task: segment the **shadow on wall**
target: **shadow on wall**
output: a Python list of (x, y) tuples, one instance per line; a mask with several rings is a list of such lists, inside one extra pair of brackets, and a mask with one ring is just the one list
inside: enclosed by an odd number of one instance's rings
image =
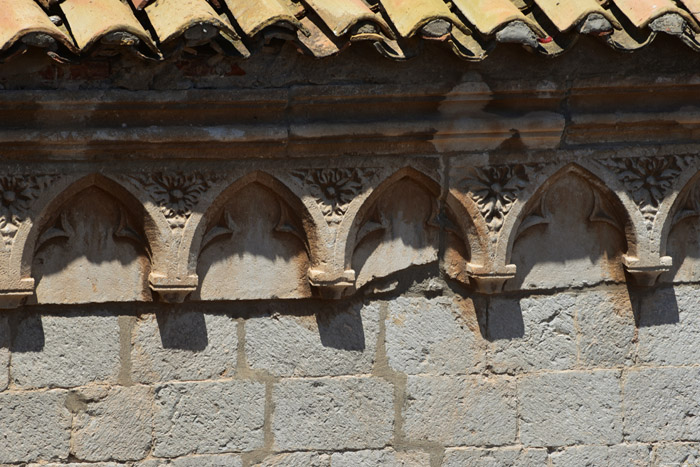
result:
[(165, 310), (161, 310), (155, 312), (162, 345), (164, 349), (173, 349), (193, 351), (203, 351), (209, 344), (207, 329), (203, 312), (190, 311), (176, 312)]

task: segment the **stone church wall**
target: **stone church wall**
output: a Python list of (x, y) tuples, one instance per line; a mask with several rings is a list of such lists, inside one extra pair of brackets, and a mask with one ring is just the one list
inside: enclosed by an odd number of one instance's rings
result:
[[(407, 64), (386, 64), (352, 51), (323, 63), (282, 52), (238, 64), (241, 73), (186, 76), (188, 67), (109, 62), (108, 70), (82, 65), (39, 68), (42, 73), (1, 70), (0, 153), (0, 465), (161, 466), (462, 466), (695, 465), (700, 463), (700, 288), (700, 175), (697, 58), (677, 52), (658, 38), (653, 48), (630, 57), (583, 47), (551, 62), (523, 58), (523, 50), (500, 52), (481, 65), (460, 64), (435, 52)], [(519, 66), (529, 69), (522, 79), (511, 72)]]

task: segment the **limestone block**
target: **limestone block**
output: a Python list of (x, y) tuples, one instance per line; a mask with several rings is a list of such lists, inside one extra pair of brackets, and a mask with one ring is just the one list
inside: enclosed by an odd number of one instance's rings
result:
[(109, 390), (105, 388), (88, 388), (76, 391), (69, 398), (69, 407), (75, 413), (74, 417), (71, 452), (78, 459), (92, 461), (118, 460), (123, 461), (143, 459), (150, 452), (153, 426), (153, 397), (151, 388), (140, 386), (118, 387)]
[(550, 456), (552, 467), (585, 466), (608, 466), (612, 467), (618, 465), (643, 467), (651, 465), (651, 450), (648, 445), (632, 445), (598, 446), (578, 446), (566, 448), (556, 452), (553, 452)]
[(37, 315), (32, 313), (22, 316), (13, 339), (12, 349), (11, 376), (15, 385), (22, 387), (77, 387), (93, 382), (115, 382), (119, 371), (120, 359), (119, 329), (117, 316), (102, 312)]
[(518, 383), (518, 393), (520, 416), (520, 434), (522, 443), (529, 446), (562, 446), (576, 444), (614, 444), (622, 441), (622, 419), (621, 400), (618, 371), (605, 371), (582, 372), (542, 373), (523, 377)]
[(274, 439), (274, 445), (277, 450), (316, 449), (330, 450), (380, 448), (385, 446), (391, 438), (394, 423), (393, 390), (392, 386), (384, 380), (367, 377), (341, 377), (337, 378), (292, 379), (284, 380), (275, 385), (273, 392), (274, 410), (272, 427)]
[(4, 390), (8, 387), (9, 381), (10, 350), (10, 330), (7, 315), (0, 316), (0, 391)]
[(654, 450), (653, 457), (653, 465), (664, 466), (692, 466), (700, 464), (700, 444), (696, 443), (689, 443), (665, 443), (657, 445)]
[(578, 331), (579, 359), (581, 365), (598, 368), (631, 364), (635, 350), (635, 336), (636, 328), (634, 314), (629, 295), (625, 286), (619, 286), (609, 290), (599, 291), (583, 291), (575, 293), (575, 314)]
[(265, 386), (254, 381), (230, 381), (191, 383), (174, 383), (157, 386), (155, 395), (154, 440), (153, 455), (160, 457), (174, 457), (189, 454), (209, 454), (252, 450), (262, 446), (265, 393)]
[(214, 379), (235, 369), (237, 354), (237, 323), (229, 316), (204, 313), (200, 311), (185, 312), (169, 310), (157, 315), (142, 315), (135, 326), (132, 338), (131, 358), (132, 362), (132, 379), (140, 383), (161, 382), (172, 380), (191, 380)]
[(242, 467), (243, 463), (240, 455), (236, 454), (219, 454), (217, 455), (197, 455), (174, 458), (175, 459), (151, 459), (136, 463), (134, 467)]
[(224, 454), (220, 455), (207, 455), (183, 457), (172, 460), (170, 464), (173, 467), (242, 467), (243, 464), (240, 456), (232, 454)]
[(697, 413), (700, 396), (700, 368), (651, 368), (630, 370), (624, 375), (623, 386), (623, 395), (625, 411), (625, 426), (626, 436), (629, 440), (645, 442), (685, 440), (690, 441), (700, 440), (700, 418)]
[(542, 466), (547, 465), (547, 450), (538, 448), (512, 448), (490, 449), (466, 448), (450, 448), (445, 451), (442, 467), (500, 467), (523, 466)]
[(691, 285), (685, 286), (679, 285), (674, 288), (668, 287), (660, 287), (653, 290), (650, 294), (643, 297), (640, 308), (638, 347), (640, 361), (662, 365), (684, 365), (700, 363), (700, 346), (696, 345), (700, 337), (700, 316), (698, 312), (700, 305), (700, 290), (695, 286)]
[[(95, 463), (89, 462), (83, 462), (79, 463), (37, 463), (27, 464), (28, 467), (121, 467), (126, 464), (122, 464), (110, 462), (99, 462)], [(137, 466), (141, 467), (140, 462)]]
[(461, 374), (477, 372), (482, 365), (485, 357), (485, 345), (471, 300), (456, 300), (440, 297), (433, 299), (400, 297), (388, 303), (389, 313), (386, 322), (386, 351), (389, 364), (394, 370), (409, 374), (429, 373), (434, 374)]
[(552, 370), (569, 369), (575, 367), (577, 356), (576, 334), (574, 322), (574, 315), (577, 303), (577, 296), (570, 294), (558, 294), (550, 296), (536, 296), (519, 299), (507, 297), (493, 297), (489, 303), (487, 335), (490, 341), (488, 348), (488, 363), (497, 372), (510, 372), (545, 369)]
[(398, 452), (392, 449), (384, 450), (367, 450), (338, 453), (331, 454), (331, 467), (338, 467), (374, 466), (393, 467), (403, 467), (407, 466), (414, 467), (430, 467), (430, 457), (429, 453), (420, 451), (404, 451)]
[(69, 411), (65, 406), (67, 392), (58, 390), (51, 391), (19, 393), (15, 392), (7, 392), (0, 394), (0, 463), (11, 463), (30, 462), (38, 460), (51, 460), (66, 459), (69, 454), (71, 415)]
[(377, 304), (369, 305), (353, 304), (344, 309), (323, 309), (312, 315), (297, 316), (289, 315), (266, 315), (254, 317), (245, 321), (246, 339), (245, 350), (248, 363), (251, 368), (265, 370), (277, 376), (317, 376), (370, 373), (374, 361), (378, 331), (379, 308)]
[(329, 455), (325, 454), (320, 454), (316, 452), (296, 452), (294, 453), (286, 453), (269, 456), (260, 463), (254, 465), (254, 467), (330, 467), (331, 463), (331, 459)]
[[(409, 376), (406, 385), (406, 401), (403, 410), (405, 435), (409, 439), (419, 441), (432, 441), (451, 446), (487, 445), (501, 445), (515, 442), (516, 436), (516, 402), (514, 381), (508, 377), (494, 377), (486, 379), (482, 377), (439, 377)], [(494, 423), (484, 423), (489, 420), (498, 421)]]

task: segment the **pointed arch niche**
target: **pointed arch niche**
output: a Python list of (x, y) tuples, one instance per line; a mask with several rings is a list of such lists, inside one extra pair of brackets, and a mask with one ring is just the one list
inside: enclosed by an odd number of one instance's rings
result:
[(308, 242), (303, 220), (295, 214), (304, 211), (301, 202), (277, 180), (267, 174), (253, 173), (236, 182), (222, 193), (205, 215), (205, 220), (198, 249), (197, 273), (200, 282), (199, 289), (193, 294), (192, 299), (209, 300), (213, 299), (232, 300), (286, 298), (302, 298), (311, 296), (308, 274), (309, 265)]
[(119, 184), (102, 176), (92, 175), (74, 183), (55, 199), (44, 212), (50, 213), (37, 227), (26, 246), (25, 255), (31, 255), (31, 273), (35, 280), (35, 294), (28, 302), (51, 303), (77, 303), (127, 301), (148, 301), (152, 299), (148, 281), (151, 265), (145, 225), (148, 218), (138, 200)]
[(626, 212), (615, 194), (594, 174), (574, 163), (563, 168), (549, 178), (537, 191), (520, 213), (520, 221), (515, 230), (511, 253), (511, 262), (517, 266), (515, 277), (505, 283), (505, 290), (540, 289), (590, 285), (607, 281), (621, 282), (625, 280), (622, 256), (627, 249)]

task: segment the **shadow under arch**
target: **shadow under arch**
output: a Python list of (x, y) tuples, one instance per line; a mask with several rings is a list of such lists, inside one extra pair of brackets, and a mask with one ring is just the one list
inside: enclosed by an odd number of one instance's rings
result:
[(195, 213), (192, 217), (200, 217), (196, 221), (187, 225), (184, 232), (179, 257), (188, 261), (179, 268), (185, 270), (180, 272), (190, 274), (196, 274), (198, 260), (202, 250), (205, 236), (215, 225), (221, 212), (236, 193), (252, 184), (258, 184), (270, 190), (293, 210), (291, 214), (299, 220), (302, 228), (303, 242), (310, 262), (319, 261), (318, 242), (318, 227), (324, 220), (321, 214), (311, 211), (294, 192), (278, 179), (269, 173), (262, 171), (255, 171), (239, 178), (230, 184), (220, 187), (220, 190), (212, 195), (213, 200), (203, 213)]
[(37, 249), (40, 236), (47, 226), (56, 221), (66, 203), (82, 192), (92, 187), (100, 189), (115, 199), (117, 203), (122, 205), (140, 221), (145, 251), (151, 263), (150, 268), (154, 268), (153, 260), (154, 256), (161, 248), (167, 226), (165, 219), (160, 219), (151, 215), (139, 199), (139, 195), (120, 183), (101, 174), (93, 173), (68, 182), (62, 187), (57, 195), (41, 200), (38, 205), (38, 215), (33, 221), (26, 234), (17, 238), (13, 250), (17, 252), (22, 277), (30, 277), (32, 262)]
[(361, 203), (357, 203), (346, 215), (341, 228), (342, 235), (345, 235), (345, 241), (338, 244), (344, 248), (343, 254), (346, 268), (352, 267), (353, 257), (356, 249), (363, 239), (374, 231), (387, 229), (387, 226), (380, 223), (367, 227), (371, 220), (378, 202), (398, 184), (404, 181), (409, 181), (418, 185), (431, 199), (431, 210), (426, 227), (431, 226), (436, 228), (451, 227), (458, 232), (458, 236), (464, 243), (469, 256), (485, 251), (484, 238), (479, 236), (471, 213), (449, 190), (443, 194), (440, 184), (429, 176), (412, 167), (407, 166), (397, 170), (383, 180), (379, 184)]
[[(616, 176), (601, 166), (584, 161), (551, 168), (547, 173), (539, 173), (541, 183), (527, 190), (517, 208), (511, 211), (512, 217), (503, 234), (501, 252), (509, 263), (514, 263), (515, 275), (505, 286), (506, 290), (553, 288), (572, 285), (583, 286), (609, 281), (624, 282), (628, 272), (639, 285), (646, 285), (649, 278), (658, 275), (656, 263), (650, 266), (648, 226), (641, 211)], [(538, 228), (538, 232), (530, 232), (530, 228)], [(537, 227), (549, 224), (550, 228)]]
[[(592, 164), (583, 165), (577, 162), (573, 162), (552, 171), (543, 182), (531, 190), (531, 194), (525, 202), (516, 204), (510, 211), (512, 222), (508, 225), (504, 225), (505, 241), (505, 262), (510, 262), (515, 241), (526, 230), (540, 222), (529, 225), (526, 221), (528, 217), (547, 194), (551, 187), (561, 179), (569, 175), (578, 176), (591, 186), (595, 197), (597, 192), (604, 196), (613, 212), (612, 219), (599, 219), (609, 223), (617, 222), (617, 226), (624, 234), (626, 250), (619, 253), (635, 256), (643, 233), (641, 229), (645, 229), (643, 216), (632, 199), (627, 195), (623, 186), (616, 180), (606, 176)], [(607, 184), (604, 179), (608, 180)]]
[(666, 255), (669, 237), (675, 225), (686, 219), (694, 217), (700, 217), (700, 171), (694, 173), (690, 173), (685, 177), (681, 176), (679, 183), (682, 187), (677, 193), (670, 193), (666, 198), (672, 198), (672, 202), (667, 207), (660, 209), (658, 215), (662, 217), (663, 221), (659, 231), (659, 249), (662, 254)]

